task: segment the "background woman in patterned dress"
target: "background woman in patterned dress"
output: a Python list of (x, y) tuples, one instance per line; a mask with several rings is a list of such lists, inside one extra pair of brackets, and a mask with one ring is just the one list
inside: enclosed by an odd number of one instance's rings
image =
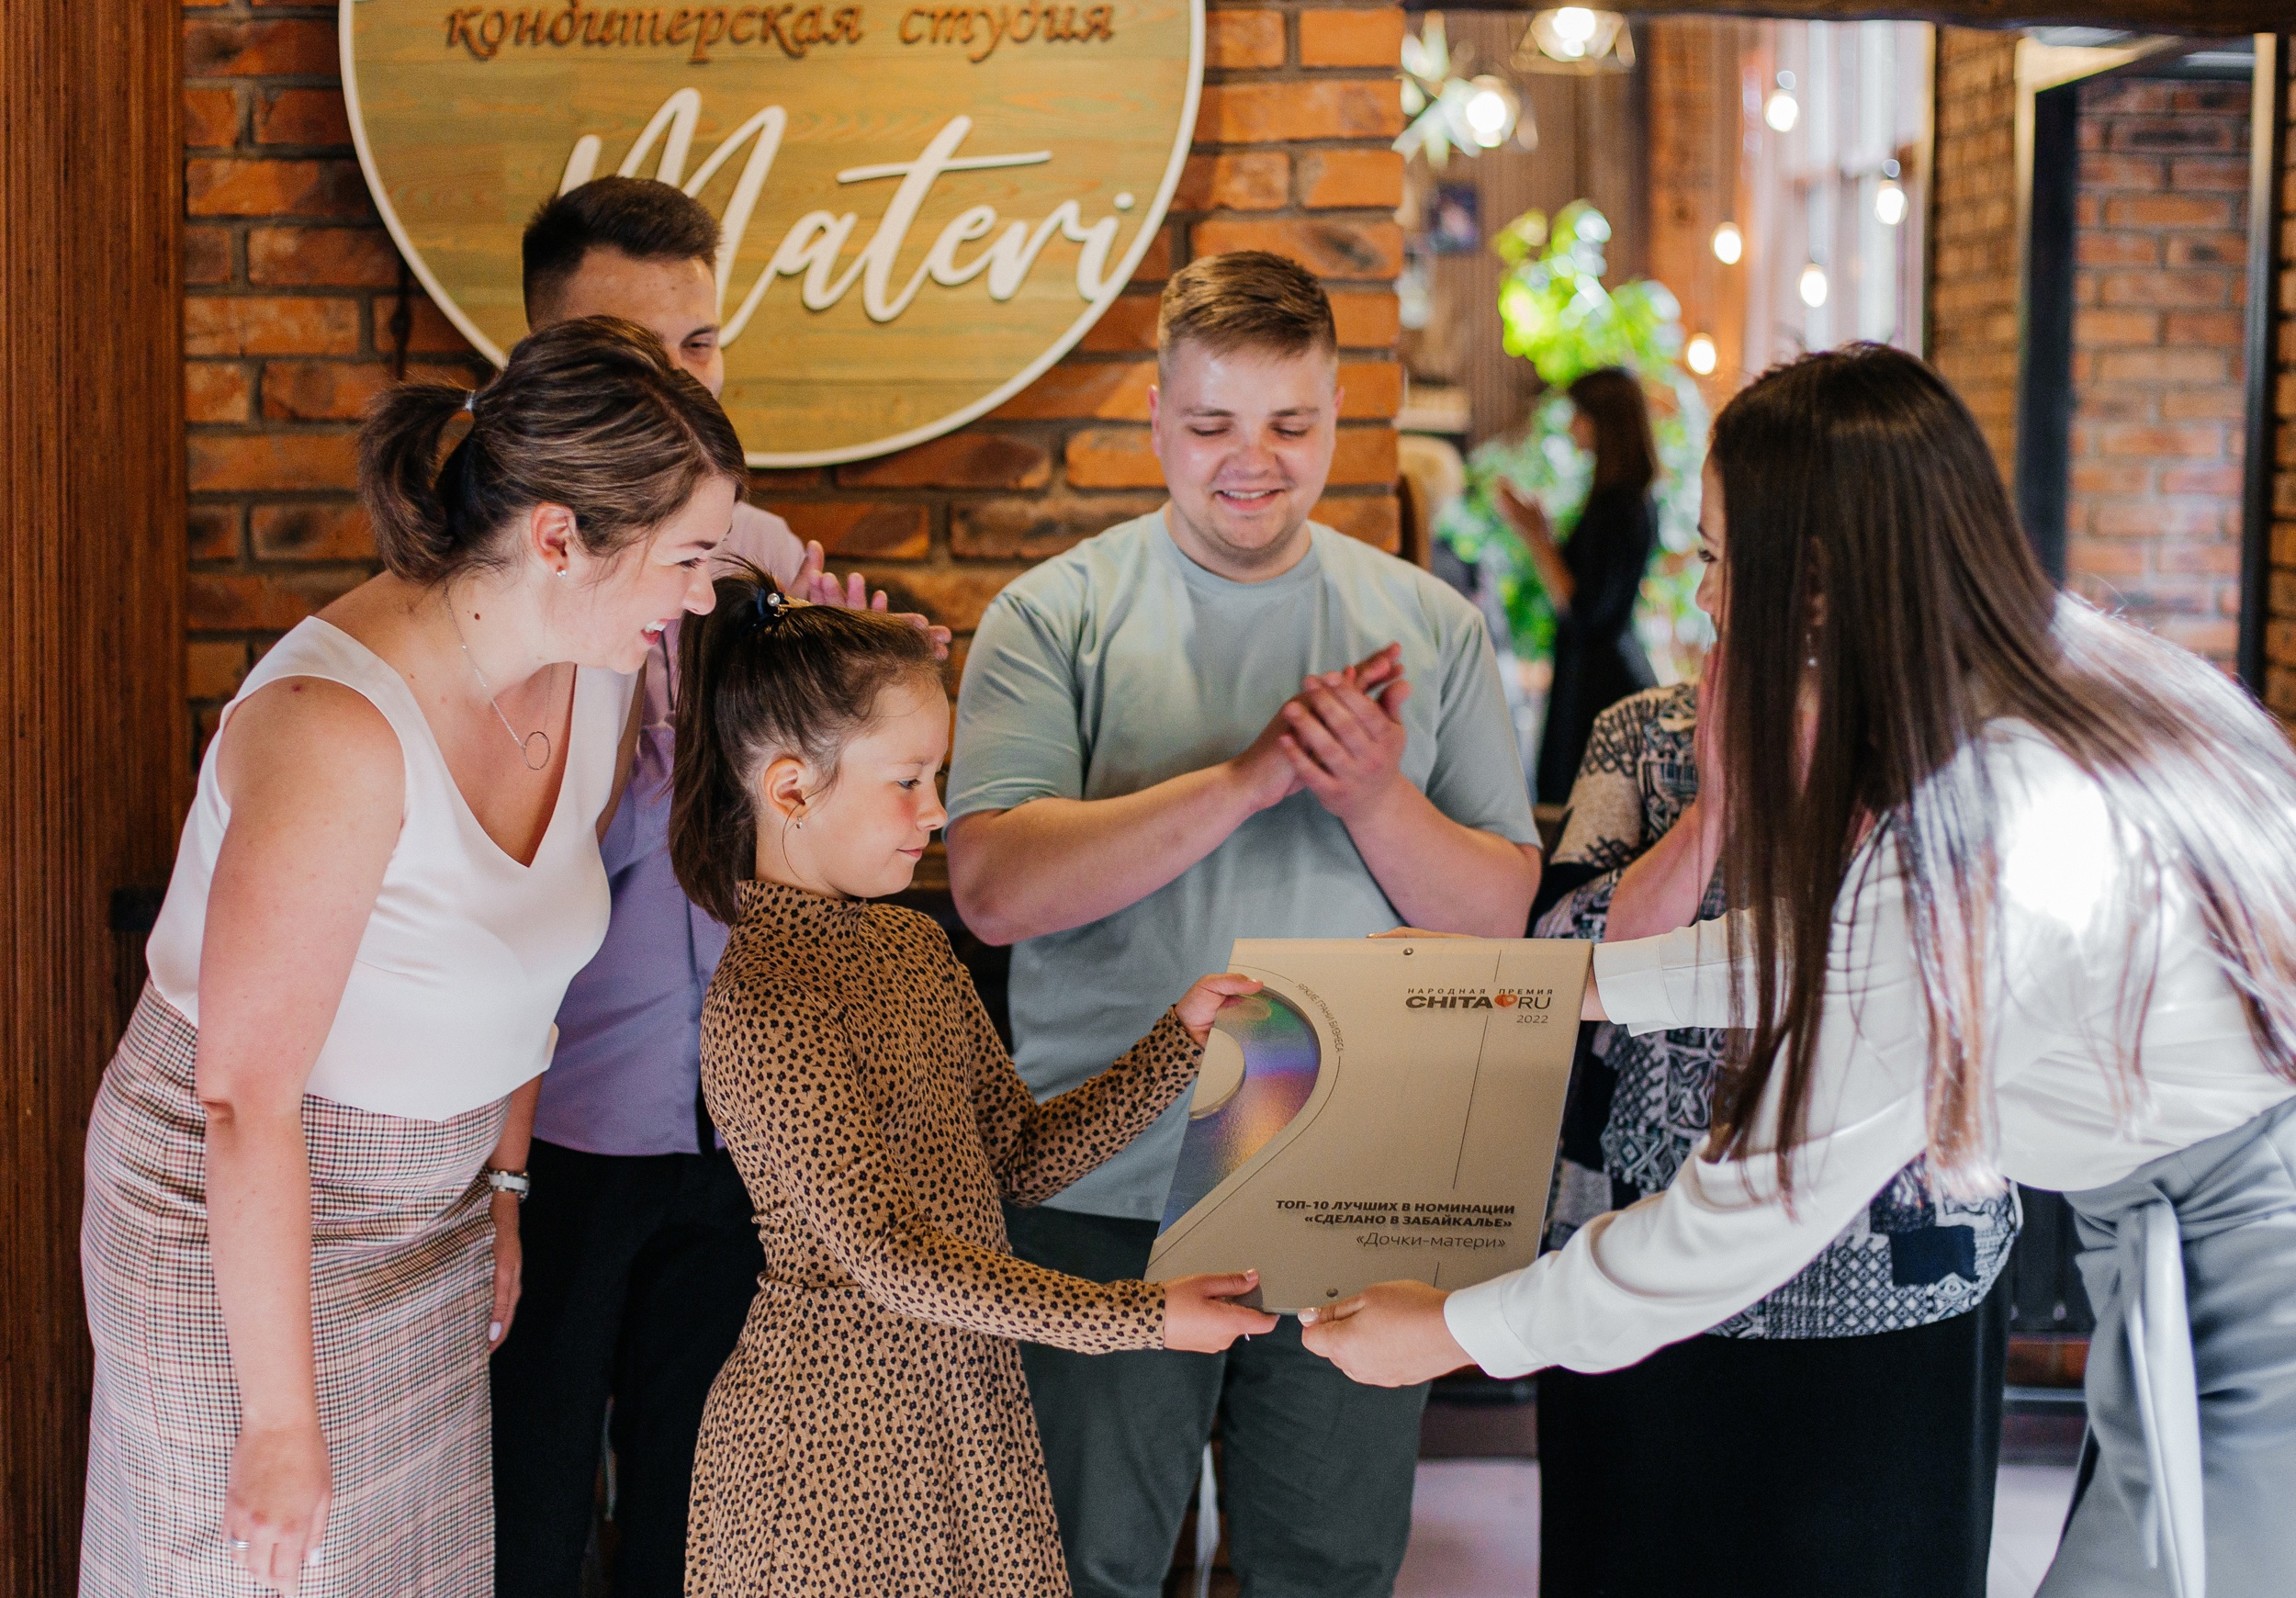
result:
[(715, 402), (642, 327), (600, 319), (561, 324), (524, 340), (498, 380), (474, 397), (437, 385), (404, 385), (383, 399), (361, 434), (361, 494), (387, 570), (290, 632), (250, 676), (210, 741), (166, 902), (149, 945), (152, 980), (102, 1084), (89, 1132), (82, 1261), (96, 1360), (81, 1589), (87, 1598), (219, 1598), (265, 1590), (363, 1598), (483, 1598), (493, 1578), (486, 1357), (509, 1326), (518, 1292), (517, 1190), (555, 1010), (604, 932), (609, 898), (596, 838), (613, 802), (635, 670), (667, 620), (712, 602), (703, 562), (725, 534), (746, 471), (740, 445)]
[(946, 819), (934, 782), (949, 746), (950, 711), (929, 640), (903, 623), (863, 612), (791, 605), (758, 573), (719, 580), (715, 613), (683, 629), (671, 851), (682, 887), (733, 928), (703, 1011), (703, 1082), (710, 1109), (754, 1198), (767, 1263), (747, 1326), (711, 1392), (694, 1469), (687, 1583), (688, 1598), (868, 1593), (872, 1598), (1047, 1598), (1070, 1589), (1017, 1338), (1088, 1353), (1160, 1347), (1213, 1354), (1276, 1321), (1226, 1300), (1255, 1284), (1252, 1273), (1100, 1284), (1017, 1260), (1009, 1250), (999, 1199), (1030, 1204), (1065, 1187), (1143, 1131), (1193, 1083), (1210, 1023), (1224, 1003), (1260, 985), (1235, 974), (1202, 977), (1125, 1057), (1086, 1084), (1039, 1106), (1016, 1072), (939, 926), (918, 913), (867, 901), (905, 889), (930, 836)]

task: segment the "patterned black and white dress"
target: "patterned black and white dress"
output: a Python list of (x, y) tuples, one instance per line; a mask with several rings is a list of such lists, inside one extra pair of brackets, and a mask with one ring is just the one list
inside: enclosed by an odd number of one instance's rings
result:
[[(2020, 1221), (2014, 1193), (1963, 1201), (1940, 1194), (1919, 1158), (1897, 1175), (1839, 1238), (1785, 1286), (1711, 1331), (1626, 1370), (1591, 1376), (1553, 1369), (1540, 1376), (1543, 1578), (1549, 1593), (1732, 1592), (1945, 1595), (1983, 1591), (2000, 1398), (2000, 1316), (1979, 1311), (2005, 1264)], [(1574, 1075), (1549, 1223), (1550, 1247), (1600, 1214), (1663, 1190), (1707, 1134), (1725, 1033), (1702, 1028), (1644, 1034), (1605, 1025), (1590, 1028)], [(1562, 836), (1548, 865), (1534, 935), (1601, 940), (1620, 873), (1669, 830), (1697, 793), (1694, 684), (1646, 690), (1598, 717), (1573, 787)], [(1728, 1468), (1754, 1438), (1762, 1469)], [(1709, 884), (1701, 916), (1723, 913), (1719, 880)]]
[[(1973, 1310), (2000, 1272), (2019, 1227), (2013, 1193), (1964, 1203), (1938, 1194), (1919, 1159), (1876, 1197), (1865, 1214), (1793, 1280), (1718, 1328), (1714, 1334), (1741, 1337), (1804, 1338), (1857, 1335), (1928, 1324)], [(1692, 748), (1696, 719), (1694, 684), (1680, 684), (1635, 694), (1599, 718), (1574, 786), (1564, 833), (1548, 869), (1585, 877), (1538, 919), (1537, 936), (1600, 940), (1604, 935), (1611, 896), (1624, 868), (1666, 834), (1699, 790)], [(1708, 1132), (1714, 1085), (1725, 1042), (1719, 1030), (1689, 1029), (1636, 1036), (1605, 1024), (1595, 1030), (1579, 1086), (1581, 1105), (1608, 1101), (1599, 1138), (1602, 1159), (1593, 1168), (1565, 1156), (1548, 1241), (1557, 1246), (1593, 1216), (1664, 1189)], [(1701, 915), (1717, 917), (1724, 909), (1718, 880), (1709, 885)]]

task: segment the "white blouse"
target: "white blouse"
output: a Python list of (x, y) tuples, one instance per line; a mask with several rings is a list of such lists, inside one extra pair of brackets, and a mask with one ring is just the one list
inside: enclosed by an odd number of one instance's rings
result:
[(366, 1110), (413, 1120), (445, 1120), (501, 1097), (547, 1068), (556, 1039), (555, 1017), (570, 979), (592, 958), (605, 933), (611, 902), (595, 829), (608, 798), (636, 679), (589, 667), (576, 670), (564, 771), (555, 810), (531, 864), (522, 865), (493, 842), (462, 797), (417, 700), (398, 670), (345, 633), (315, 616), (300, 624), (268, 652), (232, 700), (205, 758), (166, 898), (147, 946), (152, 980), (161, 996), (196, 1026), (198, 1019), (198, 974), (208, 892), (230, 813), (217, 781), (217, 751), (239, 704), (269, 683), (298, 675), (336, 681), (364, 695), (397, 733), (404, 765), (402, 823), (336, 1013), (307, 1082), (307, 1093)]
[[(1993, 784), (2001, 872), (1999, 938), (1986, 1002), (1997, 1166), (2005, 1177), (2042, 1188), (2077, 1191), (2115, 1181), (2154, 1159), (2240, 1126), (2296, 1093), (2261, 1060), (2232, 987), (2214, 959), (2190, 891), (2171, 880), (2139, 904), (2127, 849), (2101, 789), (2040, 734), (2021, 723), (1998, 723), (1939, 780), (1965, 780), (1980, 758)], [(1804, 1142), (1795, 1153), (1792, 1212), (1776, 1194), (1774, 1154), (1759, 1151), (1744, 1162), (1693, 1157), (1667, 1191), (1598, 1219), (1527, 1268), (1450, 1295), (1445, 1314), (1453, 1336), (1487, 1372), (1512, 1377), (1555, 1364), (1589, 1372), (1622, 1367), (1720, 1322), (1784, 1283), (1827, 1245), (1896, 1171), (1925, 1148), (1926, 1018), (1909, 951), (1902, 883), (1888, 850), (1862, 855), (1837, 913)], [(1605, 1013), (1634, 1031), (1730, 1024), (1728, 926), (1718, 919), (1655, 938), (1599, 945), (1593, 967)], [(2142, 1016), (2138, 1101), (2116, 1105), (2112, 1049), (2132, 934), (2149, 919), (2158, 940), (2158, 975)], [(1775, 1150), (1776, 1077), (1753, 1140), (1757, 1150)]]

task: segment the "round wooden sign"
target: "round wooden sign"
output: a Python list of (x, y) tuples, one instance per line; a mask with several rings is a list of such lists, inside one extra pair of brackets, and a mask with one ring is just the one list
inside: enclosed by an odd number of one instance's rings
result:
[(1182, 170), (1198, 107), (1204, 35), (1202, 0), (725, 6), (462, 5), (446, 0), (342, 0), (343, 84), (360, 162), (384, 220), (426, 289), (471, 342), (499, 365), (523, 331), (519, 237), (539, 203), (594, 175), (617, 173), (674, 182), (720, 216), (725, 232), (716, 274), (726, 366), (725, 404), (758, 467), (823, 464), (884, 454), (933, 437), (985, 412), (1024, 387), (1073, 345), (1112, 300), (1151, 245)]

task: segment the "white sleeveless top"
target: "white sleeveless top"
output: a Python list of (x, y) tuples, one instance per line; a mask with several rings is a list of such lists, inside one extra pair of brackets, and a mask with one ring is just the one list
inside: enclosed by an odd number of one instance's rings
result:
[(401, 827), (333, 1022), (308, 1080), (308, 1093), (372, 1111), (414, 1120), (445, 1120), (501, 1097), (547, 1068), (556, 1040), (554, 1018), (568, 983), (601, 946), (611, 900), (596, 837), (636, 679), (599, 669), (577, 669), (566, 765), (555, 811), (531, 866), (520, 866), (488, 836), (460, 793), (419, 704), (397, 670), (342, 630), (314, 616), (299, 624), (264, 658), (232, 700), (206, 754), (166, 898), (147, 945), (151, 978), (163, 997), (197, 1026), (198, 970), (209, 885), (230, 814), (217, 782), (217, 749), (238, 704), (269, 683), (297, 676), (336, 681), (364, 695), (393, 726), (403, 755), (404, 795)]

